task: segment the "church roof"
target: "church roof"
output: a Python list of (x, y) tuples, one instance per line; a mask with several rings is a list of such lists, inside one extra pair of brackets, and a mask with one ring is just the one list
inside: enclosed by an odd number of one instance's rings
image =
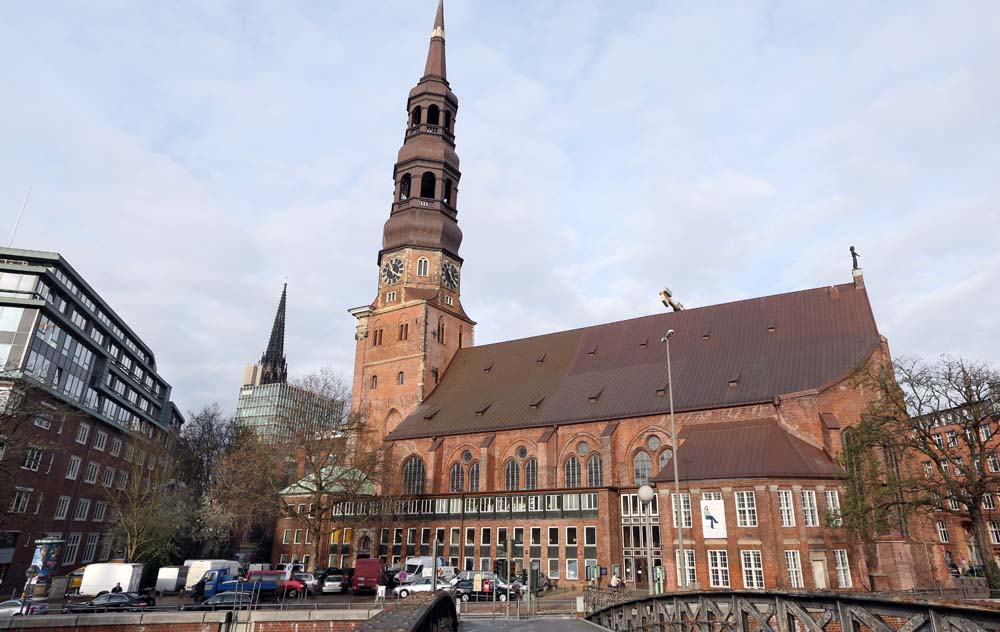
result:
[[(723, 479), (798, 478), (823, 478), (842, 475), (841, 468), (823, 451), (795, 437), (781, 427), (774, 418), (686, 425), (679, 432), (680, 440), (678, 470), (681, 481)], [(654, 478), (655, 483), (673, 481), (673, 466), (669, 461)]]
[(667, 413), (666, 345), (660, 339), (670, 329), (676, 330), (670, 342), (676, 411), (690, 411), (768, 402), (781, 395), (826, 387), (860, 365), (881, 341), (865, 288), (844, 284), (684, 310), (459, 350), (433, 393), (389, 435), (389, 440), (540, 427)]

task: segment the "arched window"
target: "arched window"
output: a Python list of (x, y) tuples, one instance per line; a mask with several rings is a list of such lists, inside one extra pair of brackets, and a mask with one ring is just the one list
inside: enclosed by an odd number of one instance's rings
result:
[(438, 125), (440, 118), (440, 108), (436, 105), (429, 105), (427, 113), (427, 123), (430, 125)]
[(464, 472), (462, 467), (459, 463), (455, 463), (451, 468), (450, 477), (450, 492), (459, 492), (464, 491)]
[(509, 491), (520, 490), (520, 468), (518, 464), (515, 460), (512, 459), (507, 461), (505, 468), (505, 489)]
[(451, 205), (452, 185), (451, 179), (445, 179), (444, 188), (444, 192), (443, 199), (444, 203)]
[(411, 183), (412, 179), (410, 174), (407, 173), (402, 176), (400, 183), (400, 200), (405, 200), (410, 198), (411, 192)]
[(439, 343), (444, 344), (446, 343), (446, 337), (445, 322), (443, 318), (444, 317), (440, 317), (438, 322), (437, 329), (437, 338)]
[(411, 126), (415, 126), (420, 124), (421, 120), (422, 112), (422, 107), (418, 105), (413, 109), (412, 113), (411, 122)]
[(377, 388), (378, 382), (378, 376), (373, 374), (371, 377), (371, 387), (369, 387), (373, 390)]
[(447, 131), (451, 132), (452, 114), (449, 110), (445, 110), (444, 117), (444, 127)]
[(420, 495), (424, 493), (425, 477), (425, 469), (424, 462), (418, 456), (412, 456), (404, 463), (403, 472), (403, 490), (405, 495)]
[(425, 172), (421, 177), (420, 197), (433, 199), (435, 195), (436, 179), (432, 172)]
[(537, 461), (533, 456), (525, 463), (525, 489), (530, 490), (537, 489)]
[(648, 484), (652, 475), (652, 460), (649, 454), (643, 451), (639, 451), (635, 456), (633, 460), (633, 472), (634, 484), (639, 486)]
[(603, 464), (600, 455), (595, 453), (588, 462), (588, 487), (597, 487), (603, 485)]
[(425, 257), (420, 257), (417, 262), (417, 276), (429, 276), (429, 260)]
[(658, 459), (658, 469), (662, 469), (667, 466), (671, 460), (673, 454), (671, 448), (666, 448), (659, 454)]
[(579, 460), (574, 456), (570, 456), (565, 463), (564, 470), (565, 475), (564, 480), (565, 487), (572, 488), (580, 487), (581, 469)]
[(478, 462), (474, 462), (469, 469), (469, 492), (479, 492), (479, 483), (480, 467)]
[(404, 384), (404, 372), (400, 371), (397, 376), (397, 382), (400, 386)]

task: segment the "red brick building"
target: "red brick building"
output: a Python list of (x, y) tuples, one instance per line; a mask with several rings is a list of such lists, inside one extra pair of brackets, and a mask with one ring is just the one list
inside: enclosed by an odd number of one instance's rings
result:
[[(651, 530), (654, 565), (666, 567), (666, 588), (677, 586), (678, 533), (672, 500), (673, 460), (665, 336), (670, 329), (684, 534), (691, 581), (703, 587), (884, 589), (925, 584), (930, 580), (930, 565), (914, 543), (897, 537), (861, 544), (839, 526), (841, 432), (857, 420), (869, 398), (850, 379), (856, 368), (889, 360), (887, 343), (879, 333), (859, 269), (850, 283), (668, 313), (477, 347), (473, 345), (474, 324), (461, 305), (458, 206), (459, 163), (455, 147), (458, 102), (446, 78), (443, 9), (439, 6), (423, 78), (409, 93), (407, 128), (394, 170), (395, 195), (384, 231), (376, 299), (350, 311), (357, 319), (353, 406), (366, 409), (400, 467), (382, 492), (399, 498), (390, 523), (373, 526), (352, 518), (365, 509), (347, 506), (335, 519), (318, 565), (351, 566), (357, 557), (379, 556), (394, 564), (429, 551), (432, 537), (444, 543), (443, 554), (461, 569), (489, 569), (498, 559), (516, 570), (537, 561), (543, 572), (565, 584), (585, 582), (588, 567), (603, 567), (638, 585), (647, 581), (647, 537)], [(302, 559), (305, 543), (295, 541), (293, 521), (278, 524), (274, 562)], [(652, 483), (658, 495), (648, 512), (637, 499), (637, 488)]]

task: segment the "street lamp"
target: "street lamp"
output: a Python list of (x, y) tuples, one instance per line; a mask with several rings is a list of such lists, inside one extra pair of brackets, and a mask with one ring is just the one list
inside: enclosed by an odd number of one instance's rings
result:
[(683, 538), (683, 503), (680, 490), (678, 462), (679, 459), (675, 419), (671, 370), (670, 339), (675, 331), (670, 328), (660, 340), (666, 344), (667, 366), (667, 372), (672, 448), (672, 455), (675, 491), (675, 499), (673, 503), (673, 508), (677, 515), (678, 550), (680, 559), (678, 572), (679, 576), (679, 587), (683, 588), (687, 586), (686, 559)]
[(638, 498), (644, 505), (646, 509), (647, 527), (647, 579), (649, 587), (649, 594), (654, 596), (654, 584), (652, 575), (653, 567), (652, 532), (652, 502), (655, 497), (655, 491), (648, 485), (642, 485), (638, 490)]

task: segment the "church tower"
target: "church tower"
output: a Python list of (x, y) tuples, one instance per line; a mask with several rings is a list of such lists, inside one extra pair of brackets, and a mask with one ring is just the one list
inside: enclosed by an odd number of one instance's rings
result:
[(355, 411), (365, 409), (371, 423), (383, 438), (434, 389), (458, 349), (473, 345), (473, 322), (463, 310), (460, 299), (462, 233), (457, 223), (458, 205), (459, 159), (455, 151), (455, 130), (458, 101), (449, 85), (446, 74), (443, 0), (438, 5), (423, 76), (408, 95), (405, 136), (393, 169), (394, 189), (390, 215), (384, 225), (382, 247), (378, 255), (378, 295), (371, 304), (349, 310), (358, 319), (352, 405)]

